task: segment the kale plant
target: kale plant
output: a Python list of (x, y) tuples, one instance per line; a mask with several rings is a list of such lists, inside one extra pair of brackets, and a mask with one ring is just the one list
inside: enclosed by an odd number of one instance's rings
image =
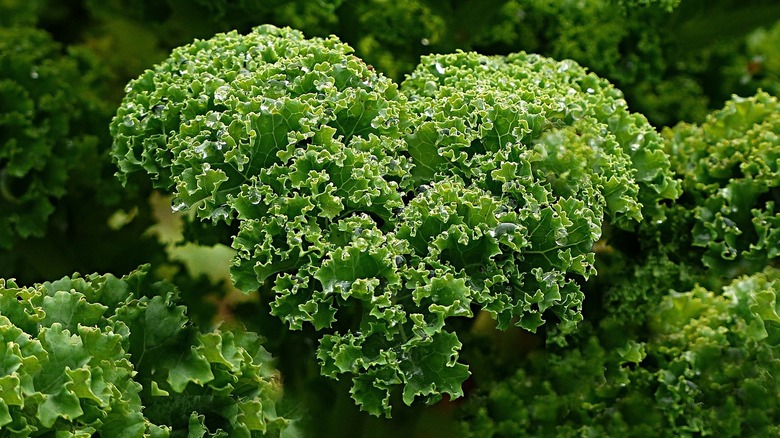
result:
[(178, 304), (178, 292), (170, 283), (150, 281), (147, 265), (122, 278), (106, 275), (74, 276), (29, 287), (20, 287), (13, 281), (0, 280), (0, 326), (2, 375), (0, 379), (0, 424), (3, 436), (41, 436), (47, 432), (66, 433), (75, 437), (105, 436), (110, 437), (178, 436), (183, 431), (189, 431), (189, 436), (277, 436), (292, 425), (290, 420), (277, 416), (274, 406), (281, 394), (281, 387), (269, 355), (256, 335), (250, 332), (216, 330), (202, 333), (188, 321), (185, 307)]
[(659, 202), (678, 195), (660, 139), (644, 118), (628, 111), (619, 91), (575, 64), (523, 54), (502, 58), (463, 53), (426, 59), (400, 88), (368, 67), (336, 39), (306, 39), (296, 31), (265, 26), (245, 36), (230, 32), (175, 50), (168, 60), (127, 85), (127, 95), (111, 125), (115, 157), (123, 175), (144, 169), (158, 188), (174, 192), (173, 210), (191, 209), (199, 219), (237, 224), (232, 279), (241, 290), (276, 294), (270, 311), (296, 329), (309, 322), (320, 332), (318, 355), (324, 375), (352, 374), (354, 399), (368, 412), (389, 414), (391, 389), (401, 385), (406, 405), (419, 396), (431, 402), (446, 394), (457, 397), (468, 374), (467, 366), (457, 360), (461, 345), (456, 321), (484, 308), (505, 328), (513, 323), (533, 332), (550, 320), (550, 339), (560, 339), (580, 322), (583, 296), (578, 283), (593, 273), (594, 246), (606, 221), (629, 229), (644, 217), (660, 221)]

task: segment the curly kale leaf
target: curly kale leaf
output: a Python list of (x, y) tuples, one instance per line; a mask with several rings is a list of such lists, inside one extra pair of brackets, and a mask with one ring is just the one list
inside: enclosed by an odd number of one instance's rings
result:
[(776, 98), (762, 92), (750, 98), (735, 97), (720, 110), (712, 113), (702, 125), (679, 124), (676, 128), (665, 131), (673, 167), (681, 181), (684, 193), (676, 205), (669, 208), (669, 214), (679, 216), (678, 222), (687, 223), (678, 232), (692, 235), (691, 245), (706, 266), (716, 269), (721, 275), (732, 278), (744, 272), (756, 272), (778, 257), (780, 213), (777, 209), (780, 179), (778, 160), (780, 156), (780, 105)]
[(170, 284), (149, 282), (145, 267), (122, 278), (106, 275), (75, 276), (30, 287), (20, 287), (11, 280), (0, 280), (0, 389), (0, 425), (5, 430), (24, 435), (49, 431), (68, 431), (75, 436), (165, 436), (183, 431), (219, 436), (229, 433), (277, 435), (291, 423), (276, 414), (275, 407), (281, 388), (269, 354), (261, 347), (259, 338), (252, 333), (224, 331), (200, 332), (188, 321), (185, 308), (176, 304), (177, 292)]
[[(340, 173), (339, 179), (347, 183), (353, 166), (360, 166), (371, 157), (371, 145), (355, 146), (364, 153), (353, 162), (337, 167), (317, 168), (332, 151), (320, 150), (321, 157), (310, 156), (319, 149), (341, 149), (352, 141), (376, 143), (384, 136), (398, 131), (397, 87), (348, 53), (352, 50), (334, 38), (306, 40), (299, 32), (266, 26), (244, 36), (233, 32), (176, 49), (167, 61), (133, 81), (127, 87), (127, 95), (111, 125), (114, 142), (113, 154), (121, 170), (120, 176), (142, 169), (153, 175), (156, 187), (175, 191), (175, 209), (197, 208), (198, 217), (229, 222), (235, 215), (231, 204), (245, 203), (250, 210), (256, 205), (253, 217), (264, 215), (269, 207), (261, 202), (268, 190), (283, 191), (295, 189), (298, 184), (317, 184), (316, 172), (329, 179), (332, 173)], [(320, 206), (326, 215), (334, 216), (351, 207), (342, 203), (334, 185), (325, 183), (315, 205)], [(314, 166), (297, 174), (288, 171), (300, 162), (299, 166)], [(289, 177), (292, 181), (281, 183), (281, 177)]]

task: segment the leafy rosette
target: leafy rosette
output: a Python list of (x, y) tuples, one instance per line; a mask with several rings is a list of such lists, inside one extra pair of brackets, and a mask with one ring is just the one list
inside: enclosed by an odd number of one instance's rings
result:
[[(460, 180), (466, 188), (481, 192), (480, 208), (493, 204), (480, 213), (473, 209), (477, 219), (453, 233), (448, 222), (432, 227), (425, 218), (417, 226), (422, 232), (415, 249), (431, 265), (442, 264), (463, 277), (476, 292), (475, 298), (505, 329), (512, 321), (533, 332), (544, 323), (545, 311), (565, 333), (581, 319), (582, 293), (573, 276), (588, 277), (594, 270), (593, 247), (605, 222), (629, 229), (641, 220), (661, 220), (660, 201), (676, 197), (678, 192), (659, 135), (640, 115), (629, 113), (619, 91), (570, 61), (558, 62), (542, 57), (520, 53), (506, 58), (461, 53), (424, 57), (420, 66), (402, 86), (414, 116), (415, 130), (407, 136), (408, 152), (414, 165), (412, 173), (416, 182)], [(436, 192), (422, 209), (424, 216), (460, 202)], [(434, 245), (447, 248), (443, 251), (432, 251)], [(454, 189), (455, 197), (469, 198)], [(399, 235), (412, 235), (415, 231), (402, 231)]]
[[(94, 92), (98, 69), (91, 58), (84, 53), (72, 50), (67, 54), (45, 31), (23, 27), (0, 28), (0, 248), (9, 247), (15, 239), (44, 235), (56, 201), (68, 191), (68, 184), (76, 171), (99, 175), (99, 164), (95, 157), (98, 141), (93, 127), (95, 123), (103, 123), (101, 105)], [(85, 165), (84, 161), (91, 161), (92, 165)]]
[(606, 325), (594, 331), (576, 348), (532, 355), (512, 378), (495, 383), (483, 399), (478, 397), (468, 410), (463, 425), (467, 436), (492, 437), (515, 436), (623, 436), (632, 437), (655, 436), (669, 437), (690, 436), (771, 436), (780, 433), (780, 386), (775, 377), (780, 370), (780, 303), (777, 298), (780, 291), (780, 272), (771, 268), (762, 273), (742, 277), (715, 293), (698, 286), (685, 293), (670, 293), (648, 311), (649, 335), (646, 339), (627, 340), (614, 326)]
[[(318, 355), (325, 374), (355, 373), (354, 397), (368, 412), (389, 414), (390, 391), (402, 383), (407, 404), (418, 395), (439, 399), (443, 390), (457, 396), (468, 373), (464, 365), (453, 362), (460, 344), (455, 335), (441, 333), (445, 312), (469, 313), (467, 304), (454, 310), (437, 310), (442, 315), (435, 328), (427, 328), (425, 309), (438, 298), (419, 298), (412, 307), (411, 291), (404, 289), (410, 277), (428, 279), (428, 271), (405, 274), (408, 245), (391, 232), (404, 205), (404, 196), (411, 183), (410, 166), (400, 134), (407, 124), (398, 87), (349, 54), (350, 48), (334, 39), (304, 39), (299, 32), (262, 26), (248, 35), (226, 34), (176, 50), (170, 60), (128, 85), (129, 93), (112, 124), (115, 157), (124, 173), (143, 169), (152, 174), (158, 187), (175, 190), (174, 209), (194, 207), (201, 218), (240, 222), (232, 245), (237, 251), (232, 273), (235, 284), (244, 291), (264, 289), (275, 293), (271, 311), (296, 330), (311, 322), (317, 330), (332, 332), (322, 337)], [(406, 357), (419, 357), (419, 362), (406, 361)]]
[(408, 405), (417, 397), (433, 403), (445, 393), (457, 397), (469, 371), (457, 360), (461, 345), (451, 321), (472, 316), (472, 307), (487, 309), (504, 329), (513, 323), (534, 332), (551, 318), (553, 330), (570, 331), (580, 319), (583, 296), (574, 276), (587, 277), (593, 270), (593, 247), (605, 218), (627, 228), (647, 214), (654, 218), (659, 200), (677, 194), (655, 132), (641, 117), (628, 113), (618, 91), (573, 64), (520, 55), (504, 59), (465, 54), (429, 59), (404, 85), (403, 95), (391, 81), (375, 73), (335, 39), (306, 39), (298, 32), (266, 26), (244, 36), (231, 32), (175, 50), (168, 60), (129, 84), (127, 95), (112, 124), (114, 155), (122, 174), (145, 170), (160, 188), (175, 191), (174, 209), (193, 209), (201, 219), (239, 223), (231, 246), (238, 251), (232, 267), (232, 279), (241, 290), (272, 292), (271, 312), (295, 330), (312, 323), (321, 342), (317, 353), (325, 376), (353, 375), (353, 398), (369, 413), (390, 415), (390, 394), (399, 386)]
[[(394, 135), (404, 126), (399, 114), (397, 86), (374, 72), (356, 57), (349, 55), (351, 48), (335, 39), (305, 39), (300, 32), (263, 25), (245, 36), (232, 32), (175, 49), (167, 60), (128, 84), (124, 100), (111, 124), (111, 131), (114, 138), (113, 153), (123, 181), (128, 173), (143, 170), (152, 175), (156, 187), (175, 192), (174, 210), (195, 209), (200, 218), (230, 222), (243, 205), (257, 205), (253, 218), (261, 216), (269, 209), (268, 200), (299, 189), (293, 184), (309, 184), (317, 188), (300, 187), (324, 217), (335, 217), (351, 210), (347, 194), (328, 179), (330, 169), (309, 169), (312, 175), (290, 173), (291, 177), (303, 180), (282, 183), (278, 180), (300, 161), (312, 161), (311, 153), (329, 155), (327, 148), (343, 149), (354, 141), (367, 151), (381, 142), (379, 136)], [(333, 172), (343, 172), (340, 179), (348, 179), (351, 166), (359, 167), (371, 157), (369, 153)], [(390, 165), (382, 154), (373, 158)], [(370, 199), (377, 195), (370, 190), (365, 196)], [(383, 204), (384, 199), (376, 199), (375, 205)]]
[(706, 266), (717, 269), (720, 275), (732, 277), (744, 272), (755, 272), (780, 255), (780, 211), (777, 205), (780, 199), (780, 104), (776, 98), (761, 92), (750, 98), (733, 97), (721, 110), (713, 112), (702, 125), (683, 124), (664, 132), (668, 138), (673, 167), (682, 182), (684, 194), (670, 212), (685, 218), (688, 228), (678, 231), (692, 235), (692, 247), (702, 249), (697, 252)]
[[(664, 148), (663, 140), (643, 116), (629, 111), (620, 91), (572, 61), (558, 61), (532, 54), (520, 53), (504, 57), (492, 57), (460, 52), (455, 54), (424, 57), (420, 65), (401, 87), (418, 117), (415, 121), (418, 129), (410, 139), (409, 153), (415, 158), (415, 177), (428, 178), (437, 173), (454, 173), (484, 185), (504, 181), (490, 174), (506, 162), (517, 162), (519, 176), (526, 174), (545, 183), (547, 191), (559, 196), (566, 196), (592, 188), (596, 193), (590, 196), (604, 198), (598, 203), (613, 224), (626, 228), (643, 219), (649, 221), (663, 218), (660, 203), (679, 196), (678, 182), (674, 180)], [(542, 155), (535, 166), (519, 167), (528, 157), (515, 158), (519, 153)]]
[(278, 436), (291, 422), (276, 415), (275, 408), (281, 388), (269, 354), (261, 347), (257, 336), (251, 333), (226, 331), (200, 332), (188, 320), (185, 307), (177, 305), (177, 291), (168, 283), (153, 283), (146, 278), (146, 267), (120, 279), (110, 275), (67, 278), (30, 287), (20, 287), (12, 280), (0, 280), (0, 413), (0, 427), (16, 436), (37, 436), (52, 431), (82, 437), (95, 436), (162, 437), (184, 433), (193, 436)]

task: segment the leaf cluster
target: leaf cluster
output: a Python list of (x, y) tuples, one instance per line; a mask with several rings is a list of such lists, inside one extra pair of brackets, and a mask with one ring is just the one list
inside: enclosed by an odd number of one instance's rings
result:
[(216, 330), (202, 333), (189, 322), (185, 307), (178, 304), (178, 291), (166, 282), (150, 282), (147, 265), (122, 278), (106, 275), (75, 276), (30, 287), (20, 287), (12, 280), (0, 280), (0, 335), (3, 339), (0, 351), (0, 423), (4, 436), (38, 436), (48, 431), (86, 437), (96, 434), (103, 436), (163, 437), (188, 431), (189, 436), (277, 436), (292, 425), (290, 421), (276, 415), (275, 405), (281, 394), (281, 386), (269, 355), (256, 335), (249, 332)]
[(738, 278), (718, 292), (698, 286), (686, 292), (668, 294), (649, 308), (649, 331), (644, 338), (627, 338), (620, 335), (620, 328), (607, 324), (584, 332), (582, 341), (576, 348), (532, 354), (511, 378), (496, 383), (482, 399), (475, 400), (463, 424), (465, 436), (571, 436), (764, 436), (777, 434), (778, 410), (778, 347), (778, 270), (769, 268), (763, 272)]
[[(29, 27), (0, 28), (0, 159), (0, 200), (3, 206), (0, 216), (0, 247), (9, 248), (15, 239), (43, 235), (47, 228), (48, 219), (55, 209), (55, 201), (67, 193), (77, 172), (84, 172), (96, 178), (101, 174), (97, 156), (99, 138), (92, 129), (93, 124), (102, 122), (107, 108), (94, 94), (99, 88), (100, 70), (95, 59), (85, 52), (74, 50), (68, 53), (44, 31)], [(92, 167), (84, 162), (97, 162)]]
[(777, 366), (777, 288), (775, 210), (777, 150), (777, 98), (761, 92), (749, 98), (734, 97), (720, 110), (713, 112), (702, 125), (682, 124), (663, 132), (671, 165), (683, 193), (678, 199), (662, 207), (664, 221), (642, 221), (637, 233), (639, 256), (632, 256), (630, 247), (619, 242), (632, 234), (613, 230), (603, 272), (587, 289), (600, 299), (569, 346), (529, 354), (513, 377), (497, 380), (465, 410), (464, 429), (474, 436), (649, 436), (747, 436), (776, 434), (778, 409)]
[(642, 218), (660, 219), (659, 203), (679, 194), (658, 134), (643, 117), (629, 112), (620, 92), (571, 61), (559, 62), (523, 53), (506, 57), (485, 57), (470, 53), (427, 57), (401, 87), (371, 69), (336, 39), (306, 39), (298, 32), (265, 25), (244, 36), (232, 31), (176, 49), (168, 60), (128, 84), (127, 95), (112, 122), (113, 152), (123, 178), (136, 171), (148, 172), (157, 188), (174, 192), (173, 210), (190, 210), (200, 220), (238, 224), (232, 246), (237, 252), (231, 272), (234, 283), (242, 290), (274, 294), (270, 312), (297, 330), (308, 322), (320, 333), (318, 353), (323, 375), (334, 377), (346, 373), (353, 376), (352, 396), (367, 412), (389, 414), (392, 389), (401, 386), (406, 405), (419, 396), (432, 403), (444, 393), (457, 397), (469, 371), (458, 359), (457, 321), (482, 309), (492, 314), (501, 329), (513, 324), (534, 332), (549, 320), (550, 334), (560, 341), (580, 321), (583, 296), (578, 281), (593, 273), (593, 246), (606, 222), (629, 230)]
[(666, 131), (672, 167), (682, 183), (683, 195), (670, 209), (670, 215), (678, 215), (678, 234), (690, 233), (692, 247), (699, 248), (703, 265), (729, 277), (758, 271), (778, 257), (779, 217), (775, 204), (780, 202), (778, 188), (780, 177), (778, 162), (780, 155), (780, 102), (763, 91), (747, 98), (734, 97), (720, 110), (714, 112), (700, 125), (682, 124)]
[[(548, 2), (528, 0), (118, 1), (0, 0), (0, 273), (23, 281), (0, 280), (0, 428), (19, 434), (231, 436), (294, 435), (299, 425), (276, 413), (282, 384), (262, 344), (279, 356), (288, 396), (305, 407), (316, 432), (424, 433), (447, 435), (453, 421), (440, 422), (461, 400), (422, 409), (401, 406), (467, 396), (465, 432), (475, 436), (770, 436), (778, 434), (775, 343), (778, 229), (778, 5), (770, 0), (595, 0)], [(201, 331), (193, 324), (236, 319), (273, 339), (270, 343), (242, 330)], [(125, 272), (147, 261), (153, 265), (124, 277), (79, 275), (25, 289), (24, 285), (74, 271)], [(126, 95), (110, 127), (122, 191), (107, 160), (110, 111)], [(174, 215), (162, 214), (150, 186), (173, 195)], [(250, 27), (260, 22), (294, 26), (309, 35), (337, 34), (354, 49), (334, 37), (309, 39), (290, 29)], [(171, 225), (185, 215), (184, 244)], [(195, 245), (220, 245), (213, 258)], [(360, 415), (357, 409), (393, 417), (393, 421)], [(657, 125), (681, 124), (658, 133), (647, 121)], [(720, 110), (705, 114), (736, 92)]]
[(522, 50), (560, 59), (573, 59), (625, 90), (631, 108), (644, 114), (655, 125), (671, 125), (681, 120), (699, 121), (736, 91), (728, 85), (739, 85), (745, 94), (753, 94), (759, 84), (751, 80), (741, 84), (744, 77), (761, 76), (767, 61), (761, 61), (748, 34), (763, 26), (772, 26), (780, 17), (780, 8), (770, 0), (759, 0), (751, 2), (687, 0), (599, 0), (550, 2), (535, 0), (426, 0), (294, 1), (290, 2), (250, 0), (204, 2), (134, 0), (130, 2), (81, 0), (64, 5), (57, 2), (35, 2), (44, 22), (62, 28), (63, 39), (84, 41), (117, 74), (117, 88), (149, 65), (163, 60), (171, 49), (191, 41), (234, 29), (244, 33), (259, 22), (298, 28), (308, 35), (324, 36), (334, 33), (354, 47), (359, 57), (396, 81), (413, 70), (423, 54), (452, 52), (457, 49), (504, 55)]

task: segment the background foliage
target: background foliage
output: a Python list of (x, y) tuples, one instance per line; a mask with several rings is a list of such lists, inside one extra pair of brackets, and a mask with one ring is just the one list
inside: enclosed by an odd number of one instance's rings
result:
[[(646, 434), (742, 436), (777, 434), (776, 305), (780, 138), (780, 6), (774, 1), (483, 0), (103, 1), (0, 0), (0, 276), (7, 301), (0, 309), (0, 333), (15, 345), (0, 353), (0, 388), (15, 388), (19, 362), (30, 370), (24, 398), (4, 390), (0, 399), (0, 421), (7, 430), (64, 429), (86, 434), (114, 420), (110, 411), (125, 412), (150, 434), (167, 426), (211, 433), (243, 428), (232, 407), (251, 398), (273, 400), (272, 429), (361, 436), (530, 435), (561, 436)], [(285, 177), (296, 190), (274, 192), (274, 196), (310, 196), (302, 176), (276, 168), (252, 181), (227, 178), (233, 198), (207, 198), (202, 181), (221, 181), (229, 157), (185, 158), (200, 176), (152, 160), (118, 167), (154, 169), (156, 180), (131, 172), (124, 187), (114, 175), (109, 125), (125, 94), (138, 92), (127, 81), (153, 81), (148, 69), (174, 72), (172, 49), (234, 28), (241, 36), (262, 23), (298, 28), (307, 37), (335, 35), (354, 49), (347, 82), (369, 80), (372, 101), (385, 110), (371, 122), (351, 120), (349, 112), (289, 126), (311, 141), (305, 158), (288, 157), (292, 170), (326, 173), (337, 185), (332, 193), (308, 200), (321, 210), (316, 234), (294, 203), (275, 206), (274, 217), (254, 204), (257, 187)], [(46, 317), (52, 299), (114, 309), (93, 290), (143, 277), (150, 286), (127, 295), (125, 305), (139, 312), (159, 300), (182, 319), (181, 351), (205, 351), (218, 336), (245, 352), (220, 363), (204, 352), (215, 376), (234, 383), (231, 392), (213, 382), (189, 386), (227, 394), (208, 412), (177, 402), (185, 414), (150, 411), (139, 418), (139, 404), (151, 407), (149, 388), (178, 396), (169, 383), (147, 373), (136, 359), (133, 324), (107, 311), (78, 325)], [(503, 136), (540, 145), (525, 186), (543, 187), (550, 229), (564, 230), (572, 240), (581, 227), (592, 229), (569, 256), (550, 265), (526, 252), (550, 239), (533, 233), (533, 217), (474, 220), (516, 208), (501, 202), (513, 196), (526, 206), (533, 196), (485, 174), (487, 167), (518, 160), (519, 151), (504, 147)], [(372, 308), (340, 267), (324, 261), (322, 247), (358, 259), (368, 246), (385, 276), (376, 296), (397, 296), (394, 287), (420, 291), (400, 304), (417, 311), (393, 314), (382, 304)], [(113, 369), (93, 355), (68, 369), (70, 383), (57, 395), (46, 389), (46, 363), (48, 337), (66, 335), (81, 342), (113, 342)], [(541, 107), (548, 129), (525, 137), (500, 121), (519, 100), (566, 98), (570, 84), (591, 119), (587, 125)], [(403, 361), (375, 365), (377, 357), (353, 348), (363, 338), (410, 356), (437, 350), (432, 362), (468, 365), (470, 378), (458, 367), (433, 390), (411, 384), (416, 369)], [(509, 292), (457, 297), (444, 304), (437, 297), (438, 282), (497, 282), (508, 271)], [(270, 279), (257, 264), (278, 273), (289, 259), (266, 260), (256, 246), (302, 248), (310, 268)], [(488, 268), (477, 274), (446, 250), (460, 239), (478, 241), (502, 255), (476, 263)], [(352, 183), (316, 166), (317, 160), (358, 144), (359, 154), (345, 157), (339, 173), (380, 169)], [(297, 33), (285, 35), (316, 55), (311, 67), (342, 58), (350, 49), (333, 39), (323, 54)], [(540, 304), (522, 295), (552, 283), (563, 292), (560, 301)], [(588, 137), (603, 137), (602, 126), (615, 140), (603, 147), (608, 161), (588, 155)], [(244, 393), (230, 373), (257, 376), (269, 392)], [(138, 119), (124, 105), (112, 128), (129, 136)], [(529, 76), (554, 84), (551, 89), (495, 85)], [(29, 301), (35, 321), (12, 318), (15, 296)], [(305, 283), (315, 278), (339, 291), (335, 305)], [(231, 130), (230, 116), (209, 120), (204, 110), (201, 131)], [(245, 330), (262, 334), (274, 360), (250, 346)], [(551, 217), (556, 211), (571, 209), (580, 202), (582, 224)], [(435, 404), (404, 406), (418, 394), (433, 404), (440, 392), (465, 397)], [(174, 118), (174, 102), (148, 101), (150, 112)], [(79, 389), (79, 380), (96, 373), (105, 376), (101, 389)], [(349, 389), (370, 412), (392, 413), (392, 419), (379, 419), (358, 411)], [(300, 93), (277, 97), (291, 108), (302, 104)], [(48, 282), (77, 272), (114, 274)], [(599, 105), (623, 99), (614, 113), (602, 113)], [(573, 145), (569, 156), (548, 153), (560, 144)], [(338, 208), (366, 213), (340, 221)], [(305, 238), (319, 233), (321, 248), (307, 246)], [(338, 112), (339, 90), (325, 90)], [(252, 368), (250, 357), (279, 370)], [(428, 253), (427, 241), (435, 241), (443, 251)], [(586, 170), (553, 181), (575, 166)], [(469, 156), (475, 141), (484, 145), (480, 154)], [(380, 146), (390, 140), (400, 148), (391, 152)], [(225, 102), (241, 103), (241, 96), (224, 95)], [(630, 146), (642, 135), (640, 156)], [(409, 138), (401, 133), (410, 126), (420, 127)], [(500, 228), (509, 222), (522, 224), (525, 229)], [(540, 71), (526, 69), (533, 59)]]

